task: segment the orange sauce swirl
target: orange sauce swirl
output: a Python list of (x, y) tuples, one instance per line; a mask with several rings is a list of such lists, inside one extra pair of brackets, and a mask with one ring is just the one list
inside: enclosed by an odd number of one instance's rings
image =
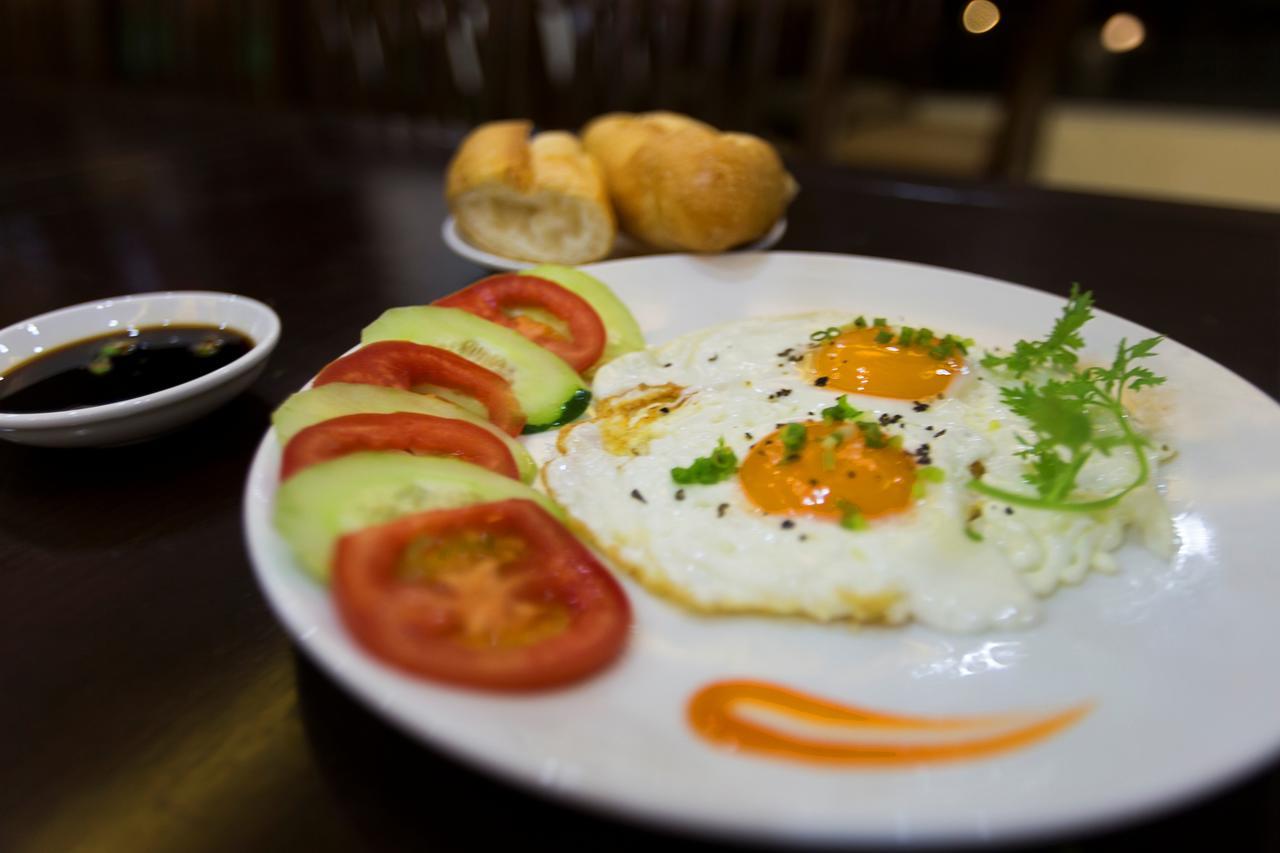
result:
[[(847, 766), (886, 767), (980, 758), (1034, 744), (1080, 720), (1091, 709), (1089, 703), (1042, 715), (1017, 714), (934, 718), (893, 714), (834, 702), (771, 683), (747, 680), (713, 682), (692, 695), (687, 708), (688, 721), (698, 734), (710, 742), (736, 751), (810, 763)], [(863, 738), (840, 739), (794, 734), (741, 713), (752, 708), (768, 716), (787, 719), (815, 728), (852, 734), (863, 733)], [(905, 737), (886, 737), (886, 733)]]

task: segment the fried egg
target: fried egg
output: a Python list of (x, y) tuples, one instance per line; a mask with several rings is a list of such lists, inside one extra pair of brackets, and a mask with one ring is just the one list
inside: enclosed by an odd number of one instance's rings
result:
[[(1173, 543), (1169, 514), (1151, 481), (1108, 510), (1090, 513), (1021, 509), (984, 498), (965, 485), (976, 475), (1016, 487), (1026, 466), (1018, 452), (1027, 426), (1003, 404), (995, 379), (966, 355), (963, 344), (939, 346), (940, 335), (915, 331), (916, 342), (887, 341), (881, 320), (853, 324), (845, 313), (822, 312), (798, 316), (744, 320), (692, 333), (664, 345), (621, 357), (599, 369), (592, 418), (562, 429), (543, 469), (542, 483), (591, 541), (651, 590), (702, 612), (757, 613), (896, 624), (912, 619), (955, 632), (1024, 625), (1038, 618), (1037, 599), (1096, 570), (1115, 571), (1114, 552), (1133, 525), (1152, 549), (1165, 554)], [(1129, 483), (1138, 462), (1125, 448), (1090, 459), (1080, 474), (1080, 487), (1101, 492)], [(718, 482), (680, 484), (672, 476), (722, 445), (736, 456), (737, 470)], [(1149, 451), (1153, 467), (1161, 453), (1155, 445)]]

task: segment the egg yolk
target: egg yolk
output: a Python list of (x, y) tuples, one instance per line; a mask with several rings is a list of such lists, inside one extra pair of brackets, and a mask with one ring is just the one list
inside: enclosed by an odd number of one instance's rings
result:
[(790, 458), (782, 437), (783, 430), (777, 430), (753, 446), (740, 468), (740, 481), (748, 499), (766, 513), (812, 516), (840, 520), (852, 505), (867, 519), (899, 512), (910, 505), (916, 474), (916, 463), (913, 457), (899, 448), (867, 446), (862, 432), (852, 423), (809, 422), (805, 424), (805, 441), (797, 454)]
[(933, 345), (917, 345), (903, 346), (895, 341), (877, 344), (876, 336), (888, 330), (883, 327), (849, 328), (821, 344), (811, 352), (807, 366), (812, 376), (818, 379), (825, 377), (824, 387), (865, 395), (908, 400), (921, 400), (943, 393), (954, 377), (967, 371), (963, 357), (958, 353), (939, 360), (929, 353)]

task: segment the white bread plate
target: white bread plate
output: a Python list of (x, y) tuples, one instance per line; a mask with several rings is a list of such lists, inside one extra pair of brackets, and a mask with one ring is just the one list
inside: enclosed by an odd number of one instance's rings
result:
[[(449, 215), (443, 223), (441, 231), (445, 244), (457, 255), (489, 269), (507, 271), (516, 271), (535, 266), (540, 262), (518, 259), (494, 254), (475, 247), (466, 241), (458, 230), (455, 218)], [(619, 231), (612, 250), (604, 260), (616, 260), (647, 255), (672, 254), (666, 251), (651, 249)], [(777, 244), (787, 231), (787, 218), (782, 216), (761, 238), (733, 249), (728, 253), (757, 252), (769, 250)]]

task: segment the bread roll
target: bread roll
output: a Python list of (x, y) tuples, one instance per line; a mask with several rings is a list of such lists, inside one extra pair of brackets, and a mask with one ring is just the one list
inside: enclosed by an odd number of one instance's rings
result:
[(613, 245), (616, 227), (600, 167), (584, 150), (574, 135), (563, 132), (544, 132), (529, 138), (532, 125), (528, 120), (490, 122), (475, 129), (466, 137), (448, 167), (446, 178), (446, 199), (463, 239), (485, 251), (525, 261), (574, 265), (598, 260), (608, 255)]
[(618, 113), (597, 117), (583, 131), (583, 146), (602, 164), (611, 199), (624, 231), (660, 249), (717, 253), (763, 236), (783, 214), (798, 188), (793, 178), (788, 174), (775, 150), (766, 142), (749, 134), (719, 132), (710, 126), (680, 114), (660, 112), (637, 115)]

